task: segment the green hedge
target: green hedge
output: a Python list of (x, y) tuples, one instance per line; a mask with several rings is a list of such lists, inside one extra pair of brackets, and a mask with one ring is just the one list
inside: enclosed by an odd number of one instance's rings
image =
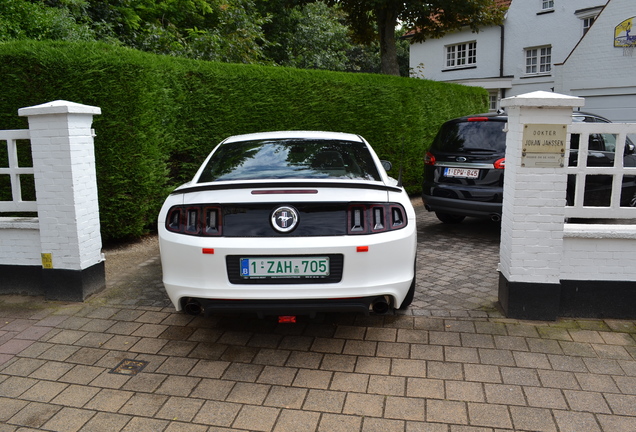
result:
[(391, 160), (396, 168), (391, 174), (397, 177), (397, 168), (403, 159), (403, 181), (410, 194), (419, 192), (425, 151), (440, 124), (449, 118), (487, 110), (487, 92), (483, 89), (408, 78), (197, 61), (154, 55), (97, 43), (16, 42), (0, 44), (0, 129), (27, 128), (26, 119), (16, 116), (19, 108), (61, 99), (101, 107), (102, 113), (94, 121), (102, 236), (107, 240), (141, 236), (155, 221), (158, 210), (170, 189), (190, 179), (196, 169), (216, 143), (229, 135), (261, 131), (295, 129), (339, 131), (360, 134), (370, 142), (381, 158)]

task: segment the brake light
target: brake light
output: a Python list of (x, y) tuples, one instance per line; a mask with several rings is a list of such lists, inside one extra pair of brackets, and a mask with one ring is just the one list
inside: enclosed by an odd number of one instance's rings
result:
[(390, 204), (354, 204), (349, 207), (348, 212), (348, 219), (347, 234), (368, 234), (382, 232), (404, 228), (407, 224), (406, 213), (403, 207), (399, 204), (392, 203)]
[(474, 122), (489, 121), (489, 118), (487, 117), (470, 117), (466, 120), (469, 122)]
[(495, 169), (505, 169), (505, 158), (501, 158), (494, 162), (494, 164), (493, 164)]
[(174, 206), (169, 209), (166, 219), (165, 226), (168, 231), (185, 234), (199, 236), (218, 236), (222, 234), (222, 220), (220, 207), (204, 205), (195, 205), (193, 206)]
[(436, 159), (434, 155), (429, 152), (426, 152), (424, 159), (425, 166), (426, 165), (431, 165), (431, 166), (435, 165), (436, 161)]

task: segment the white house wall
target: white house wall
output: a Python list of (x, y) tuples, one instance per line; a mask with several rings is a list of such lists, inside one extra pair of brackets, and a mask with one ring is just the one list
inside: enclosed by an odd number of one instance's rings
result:
[(632, 122), (636, 120), (636, 51), (630, 56), (624, 54), (623, 48), (613, 46), (614, 28), (626, 19), (636, 16), (636, 0), (612, 0), (595, 22), (589, 31), (569, 57), (565, 63), (556, 67), (556, 91), (586, 98), (585, 110), (599, 114), (618, 122)]
[[(562, 63), (568, 57), (583, 35), (583, 20), (574, 13), (580, 11), (590, 11), (586, 16), (595, 14), (606, 4), (606, 0), (554, 0), (555, 5), (552, 11), (542, 11), (542, 0), (513, 0), (505, 17), (504, 54), (503, 67), (500, 71), (501, 30), (499, 26), (485, 28), (474, 34), (468, 29), (451, 33), (439, 39), (430, 39), (425, 42), (411, 45), (410, 54), (410, 63), (414, 76), (445, 82), (455, 82), (487, 88), (491, 93), (500, 90), (499, 97), (508, 97), (538, 91), (555, 91), (557, 86), (555, 82), (555, 64)], [(449, 45), (477, 40), (477, 59), (476, 68), (449, 70), (445, 67), (445, 47)], [(552, 73), (527, 75), (525, 71), (525, 49), (550, 45), (552, 49)], [(636, 0), (612, 0), (612, 2), (619, 2), (632, 9), (636, 8)], [(589, 69), (589, 65), (585, 65), (580, 72), (583, 76)], [(611, 42), (613, 35), (603, 38)], [(603, 73), (600, 80), (606, 79)], [(566, 90), (561, 93), (570, 94)]]
[[(485, 28), (478, 33), (473, 33), (468, 29), (452, 33), (441, 39), (430, 39), (423, 43), (417, 43), (410, 46), (410, 67), (415, 76), (437, 81), (456, 82), (477, 77), (488, 78), (499, 76), (500, 42), (501, 33), (499, 27)], [(477, 41), (477, 67), (465, 69), (449, 69), (445, 68), (446, 60), (445, 46), (462, 43)]]
[(605, 0), (555, 0), (554, 12), (542, 13), (541, 8), (542, 0), (513, 0), (507, 15), (505, 26), (506, 31), (504, 75), (513, 75), (512, 88), (507, 97), (537, 91), (552, 91), (555, 86), (554, 79), (554, 67), (551, 74), (526, 75), (525, 70), (525, 49), (549, 45), (552, 47), (552, 64), (563, 62), (583, 35), (583, 25), (582, 20), (575, 16), (575, 11), (605, 5)]

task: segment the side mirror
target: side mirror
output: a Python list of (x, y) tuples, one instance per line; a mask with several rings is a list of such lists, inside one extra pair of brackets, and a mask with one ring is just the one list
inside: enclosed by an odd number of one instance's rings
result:
[(382, 160), (381, 159), (381, 163), (385, 171), (389, 172), (392, 168), (392, 164), (390, 161)]

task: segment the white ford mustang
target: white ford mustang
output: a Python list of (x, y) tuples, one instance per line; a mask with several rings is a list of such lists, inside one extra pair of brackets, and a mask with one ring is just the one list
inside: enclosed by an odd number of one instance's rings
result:
[(175, 189), (163, 204), (158, 220), (163, 280), (167, 292), (176, 309), (192, 314), (239, 311), (270, 315), (312, 315), (318, 312), (342, 312), (384, 313), (394, 308), (406, 308), (413, 299), (415, 288), (416, 224), (415, 213), (408, 196), (398, 182), (386, 175), (383, 163), (363, 138), (353, 134), (306, 131), (290, 131), (252, 134), (228, 137), (213, 150), (191, 181)]

